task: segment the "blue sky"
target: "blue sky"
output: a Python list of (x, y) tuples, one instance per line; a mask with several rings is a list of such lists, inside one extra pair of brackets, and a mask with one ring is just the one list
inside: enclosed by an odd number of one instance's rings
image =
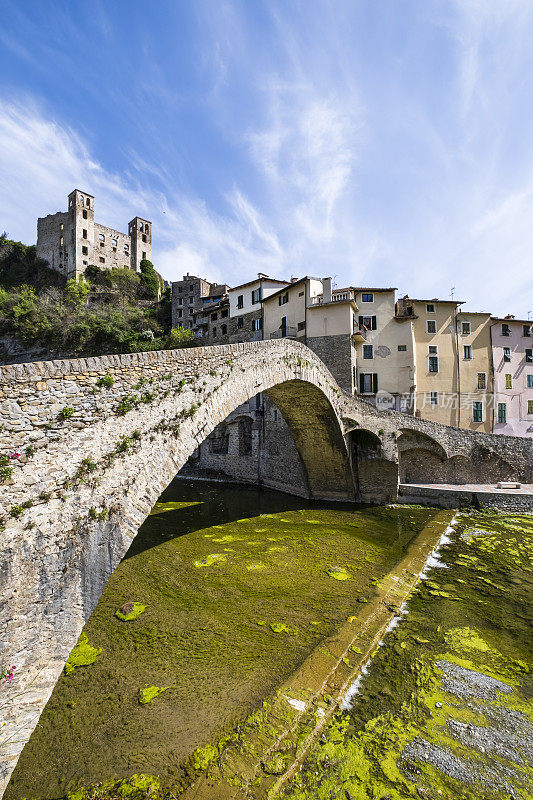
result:
[(166, 278), (177, 279), (187, 271), (236, 284), (262, 270), (274, 276), (333, 275), (337, 284), (395, 286), (414, 297), (449, 297), (452, 286), (467, 308), (526, 317), (533, 306), (533, 4), (528, 0), (153, 0), (107, 0), (1, 0), (0, 59), (0, 227), (19, 240), (35, 242), (36, 218), (66, 208), (66, 194), (75, 186), (95, 195), (95, 219), (123, 231), (135, 213), (153, 220), (153, 262)]

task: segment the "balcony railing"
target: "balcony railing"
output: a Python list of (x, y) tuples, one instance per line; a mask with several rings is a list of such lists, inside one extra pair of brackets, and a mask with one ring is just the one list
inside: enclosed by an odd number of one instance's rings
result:
[(367, 332), (366, 328), (356, 325), (353, 330), (352, 337), (357, 341), (362, 341), (366, 340), (367, 336)]
[(297, 331), (296, 327), (291, 326), (287, 326), (284, 328), (280, 328), (276, 331), (270, 333), (270, 339), (287, 338), (297, 338)]

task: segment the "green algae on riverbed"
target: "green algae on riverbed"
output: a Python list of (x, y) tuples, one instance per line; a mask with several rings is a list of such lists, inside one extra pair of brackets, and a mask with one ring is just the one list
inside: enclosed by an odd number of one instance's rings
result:
[[(126, 557), (114, 573), (84, 630), (90, 641), (104, 650), (95, 663), (60, 679), (12, 777), (5, 800), (58, 798), (81, 787), (142, 773), (155, 775), (162, 786), (176, 791), (182, 784), (194, 753), (220, 740), (251, 714), (340, 622), (361, 612), (357, 598), (373, 597), (374, 583), (395, 565), (412, 539), (436, 512), (425, 509), (362, 509), (310, 506), (304, 501), (273, 493), (177, 482), (162, 495), (161, 503), (179, 502), (178, 508), (149, 516)], [(115, 611), (134, 596), (147, 606), (142, 616), (126, 624), (116, 618)], [(137, 693), (142, 686), (171, 687), (150, 703), (140, 705)], [(342, 565), (350, 572), (351, 581), (332, 580), (327, 571)], [(231, 537), (231, 548), (215, 547), (212, 540)], [(211, 560), (208, 556), (223, 552), (224, 559)]]
[(531, 668), (531, 604), (533, 588), (533, 521), (532, 517), (474, 514), (461, 518), (459, 530), (441, 553), (448, 568), (434, 569), (409, 602), (408, 613), (388, 635), (363, 678), (349, 710), (339, 711), (305, 761), (303, 767), (283, 793), (285, 800), (379, 800), (384, 797), (393, 800), (420, 797), (436, 800), (503, 800), (511, 797), (529, 800), (533, 797), (533, 769), (531, 746), (533, 739), (533, 680)]

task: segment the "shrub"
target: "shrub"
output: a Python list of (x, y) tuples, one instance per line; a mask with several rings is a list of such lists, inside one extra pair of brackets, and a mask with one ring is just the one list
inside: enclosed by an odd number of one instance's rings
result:
[(167, 349), (177, 349), (185, 347), (191, 347), (194, 343), (194, 336), (192, 330), (185, 328), (172, 328), (167, 338), (166, 345)]
[(125, 395), (120, 401), (115, 409), (115, 413), (120, 416), (124, 415), (138, 405), (139, 401), (138, 397), (135, 395)]
[(74, 409), (70, 407), (66, 406), (59, 412), (58, 417), (58, 419), (63, 421), (71, 418), (75, 413), (75, 409)]
[(107, 374), (97, 380), (97, 386), (103, 388), (108, 388), (112, 387), (114, 383), (114, 379), (111, 375)]

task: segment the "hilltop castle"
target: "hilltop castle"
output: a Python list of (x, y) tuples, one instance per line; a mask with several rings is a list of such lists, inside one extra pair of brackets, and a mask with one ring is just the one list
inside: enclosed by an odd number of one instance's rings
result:
[(144, 259), (151, 260), (151, 233), (152, 223), (139, 217), (135, 217), (128, 223), (128, 235), (94, 221), (94, 196), (76, 189), (68, 195), (68, 210), (37, 219), (37, 255), (48, 262), (49, 266), (61, 273), (68, 279), (76, 279), (85, 272), (85, 268), (91, 264), (103, 269), (124, 268), (140, 271), (140, 262)]

